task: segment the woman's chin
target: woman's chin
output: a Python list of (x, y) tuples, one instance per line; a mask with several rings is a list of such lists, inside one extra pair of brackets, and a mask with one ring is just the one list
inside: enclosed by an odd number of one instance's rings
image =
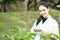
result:
[(44, 16), (42, 17), (46, 18), (48, 17)]
[(45, 19), (45, 15), (41, 15), (44, 17)]

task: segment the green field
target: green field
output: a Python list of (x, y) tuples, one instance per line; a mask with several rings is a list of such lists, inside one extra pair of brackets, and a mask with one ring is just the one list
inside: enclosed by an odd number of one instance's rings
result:
[[(34, 12), (30, 11), (28, 12), (12, 12), (0, 13), (0, 36), (1, 34), (0, 38), (4, 33), (9, 34), (13, 34), (8, 32), (10, 31), (8, 30), (14, 29), (18, 26), (22, 28), (26, 28), (25, 27), (29, 29), (31, 28), (34, 22), (39, 16), (39, 12), (37, 11), (32, 11)], [(57, 20), (58, 24), (60, 24), (59, 21), (59, 11), (55, 10), (56, 9), (51, 9), (50, 11), (50, 15), (51, 14), (53, 18)]]

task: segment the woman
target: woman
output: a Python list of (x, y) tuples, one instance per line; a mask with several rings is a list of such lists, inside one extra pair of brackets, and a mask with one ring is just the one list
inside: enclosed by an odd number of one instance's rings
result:
[[(49, 13), (49, 8), (47, 3), (45, 2), (41, 2), (39, 6), (40, 17), (36, 20), (32, 28), (31, 29), (32, 34), (33, 33), (37, 33), (37, 34), (34, 39), (36, 40), (40, 40), (40, 38), (39, 33), (36, 32), (42, 32), (40, 31), (47, 33), (52, 33), (58, 35), (59, 35), (58, 28), (58, 24), (55, 19), (53, 19)], [(50, 36), (52, 37), (51, 40), (54, 40), (55, 39), (54, 36)]]

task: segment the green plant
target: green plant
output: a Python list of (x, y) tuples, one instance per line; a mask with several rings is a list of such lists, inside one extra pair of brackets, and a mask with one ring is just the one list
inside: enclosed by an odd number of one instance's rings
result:
[(10, 33), (13, 32), (13, 34), (9, 35), (10, 34), (5, 34), (3, 35), (1, 40), (33, 40), (33, 36), (36, 35), (30, 32), (31, 31), (24, 29), (26, 28), (20, 28), (18, 25), (16, 29), (12, 29), (11, 28)]
[[(13, 34), (8, 35), (10, 34), (3, 34), (2, 39), (0, 40), (34, 40), (34, 36), (37, 35), (30, 32), (30, 31), (24, 28), (20, 28), (18, 25), (16, 28), (12, 29), (11, 28), (9, 32), (12, 33), (13, 31)], [(49, 40), (49, 39), (52, 34), (48, 34), (41, 32), (40, 35), (41, 40)], [(53, 35), (55, 36), (56, 40), (58, 40), (58, 36), (54, 34)]]
[(41, 32), (40, 36), (41, 40), (49, 40), (52, 34), (53, 36), (54, 36), (56, 40), (60, 40), (59, 39), (58, 35), (54, 34), (51, 33), (51, 34), (48, 34)]

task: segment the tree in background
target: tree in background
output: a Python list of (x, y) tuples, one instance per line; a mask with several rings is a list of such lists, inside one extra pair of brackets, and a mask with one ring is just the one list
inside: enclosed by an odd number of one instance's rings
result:
[(28, 11), (28, 6), (29, 8), (28, 4), (29, 6), (29, 0), (24, 0), (24, 3), (25, 11)]
[[(38, 9), (36, 8), (39, 3), (43, 1), (49, 3), (50, 7), (52, 8), (56, 8), (56, 5), (60, 4), (60, 0), (0, 0), (0, 12), (4, 12), (13, 11), (26, 11), (33, 10), (33, 11)], [(23, 3), (24, 3), (24, 4), (23, 5)]]
[(0, 0), (0, 11), (4, 12), (8, 11), (6, 10), (7, 4), (8, 4), (12, 1), (10, 0)]

